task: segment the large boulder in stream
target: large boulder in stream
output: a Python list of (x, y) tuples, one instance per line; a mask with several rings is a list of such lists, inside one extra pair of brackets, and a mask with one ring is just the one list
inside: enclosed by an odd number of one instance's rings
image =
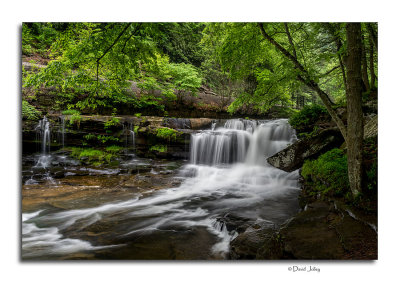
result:
[(268, 163), (277, 168), (285, 171), (290, 172), (295, 170), (301, 168), (303, 164), (306, 159), (315, 158), (324, 153), (336, 147), (339, 147), (344, 141), (343, 137), (338, 129), (327, 129), (322, 131), (314, 137), (310, 137), (305, 139), (302, 139), (294, 143), (283, 150), (270, 157), (267, 159)]

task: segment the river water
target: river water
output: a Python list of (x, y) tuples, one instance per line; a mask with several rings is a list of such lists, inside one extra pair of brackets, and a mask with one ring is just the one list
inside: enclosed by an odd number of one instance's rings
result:
[(285, 120), (261, 121), (239, 120), (229, 120), (219, 126), (214, 124), (212, 129), (191, 134), (190, 161), (169, 177), (179, 180), (179, 186), (144, 193), (138, 192), (128, 197), (110, 197), (110, 201), (104, 201), (98, 205), (81, 208), (46, 208), (22, 213), (22, 259), (226, 259), (229, 252), (230, 242), (237, 236), (239, 229), (252, 224), (279, 226), (298, 211), (298, 171), (289, 173), (276, 169), (266, 163), (266, 158), (283, 149), (295, 140), (295, 133)]

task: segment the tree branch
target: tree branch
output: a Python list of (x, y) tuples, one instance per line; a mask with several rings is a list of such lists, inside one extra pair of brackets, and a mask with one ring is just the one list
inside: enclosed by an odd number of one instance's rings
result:
[(341, 132), (345, 140), (347, 139), (347, 131), (345, 126), (343, 122), (333, 108), (333, 104), (329, 97), (310, 76), (306, 69), (300, 64), (296, 58), (292, 55), (276, 41), (271, 37), (267, 34), (264, 28), (263, 23), (259, 23), (259, 27), (261, 31), (263, 36), (273, 45), (285, 56), (291, 61), (292, 61), (297, 68), (301, 72), (303, 76), (299, 74), (296, 78), (312, 89), (317, 92), (323, 103), (327, 109), (329, 113)]
[(127, 43), (132, 37), (133, 36), (137, 33), (142, 24), (143, 23), (139, 23), (135, 28), (135, 29), (131, 34), (125, 41), (123, 45), (123, 47), (121, 51), (121, 52), (125, 54), (124, 51)]
[(332, 69), (321, 75), (321, 76), (325, 76), (329, 74), (340, 67), (340, 65), (338, 65), (332, 68)]
[(298, 59), (297, 58), (296, 50), (295, 48), (292, 37), (291, 36), (288, 26), (288, 24), (286, 23), (284, 23), (285, 30), (288, 38), (288, 40), (293, 50), (293, 54), (294, 58)]
[(125, 27), (120, 33), (114, 41), (106, 50), (100, 57), (96, 59), (96, 82), (97, 80), (96, 93), (98, 89), (99, 76), (99, 72), (98, 72), (100, 61), (115, 45), (126, 31), (129, 27), (131, 24), (132, 23), (128, 23)]
[[(342, 73), (343, 81), (345, 86), (347, 85), (346, 73), (345, 68), (342, 57), (339, 52), (343, 45), (340, 38), (339, 37), (335, 32), (335, 27), (330, 23), (325, 23), (324, 26), (326, 27), (333, 38), (336, 44), (337, 50), (337, 54), (338, 58)], [(345, 91), (347, 91), (346, 87), (345, 87)]]

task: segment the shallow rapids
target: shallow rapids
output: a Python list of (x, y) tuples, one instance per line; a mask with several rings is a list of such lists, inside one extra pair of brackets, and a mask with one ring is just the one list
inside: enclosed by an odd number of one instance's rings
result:
[[(239, 218), (251, 223), (261, 225), (280, 225), (298, 211), (297, 195), (299, 190), (298, 183), (298, 172), (287, 173), (272, 167), (265, 162), (267, 157), (283, 149), (295, 140), (295, 133), (285, 120), (265, 121), (229, 120), (223, 126), (193, 134), (191, 141), (191, 159), (189, 164), (182, 167), (177, 177), (184, 180), (179, 187), (163, 189), (146, 194), (139, 194), (134, 199), (112, 202), (95, 207), (69, 210), (42, 210), (22, 216), (22, 257), (28, 259), (67, 259), (76, 257), (80, 258), (113, 259), (218, 259), (226, 258), (230, 242), (239, 234), (234, 221)], [(228, 228), (226, 221), (227, 217), (231, 222)]]

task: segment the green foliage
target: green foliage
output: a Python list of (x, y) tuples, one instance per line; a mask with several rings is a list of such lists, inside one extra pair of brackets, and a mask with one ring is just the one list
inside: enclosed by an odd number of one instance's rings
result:
[(113, 154), (117, 154), (121, 152), (124, 148), (116, 145), (114, 145), (106, 147), (105, 151), (106, 150), (108, 152)]
[(187, 63), (199, 67), (204, 58), (204, 52), (200, 43), (202, 36), (202, 31), (205, 25), (204, 23), (195, 23), (186, 22), (182, 23), (159, 23), (158, 25), (159, 33), (157, 42), (157, 46), (170, 58), (173, 63)]
[(148, 93), (152, 93), (158, 90), (163, 94), (164, 98), (168, 101), (173, 101), (177, 99), (175, 92), (178, 94), (180, 99), (182, 94), (187, 91), (194, 95), (196, 95), (198, 88), (201, 86), (202, 78), (198, 70), (190, 64), (180, 63), (178, 64), (170, 63), (168, 57), (157, 54), (154, 59), (143, 65), (143, 69), (145, 69), (146, 73), (140, 77), (140, 83), (137, 84), (139, 88)]
[(329, 118), (327, 110), (323, 107), (314, 103), (313, 105), (306, 106), (301, 110), (295, 114), (289, 119), (289, 123), (293, 128), (297, 130), (298, 133), (305, 133), (303, 132), (309, 133), (315, 129), (315, 124), (321, 120), (325, 120)]
[(165, 145), (157, 145), (159, 144), (155, 145), (149, 148), (151, 149), (148, 150), (153, 151), (161, 152), (162, 153), (167, 152), (167, 146)]
[[(199, 66), (202, 59), (200, 43), (201, 34), (204, 24), (194, 23), (69, 23), (63, 24), (55, 23), (23, 24), (23, 51), (31, 54), (34, 43), (47, 48), (46, 51), (53, 60), (43, 69), (35, 73), (28, 74), (24, 81), (24, 87), (32, 87), (38, 89), (43, 86), (56, 88), (59, 98), (56, 103), (62, 106), (69, 105), (81, 110), (103, 108), (118, 108), (119, 104), (131, 105), (135, 108), (150, 108), (154, 107), (162, 111), (161, 99), (154, 96), (155, 90), (160, 90), (166, 100), (171, 101), (177, 99), (174, 90), (195, 92), (201, 84), (201, 75), (191, 64), (192, 62)], [(138, 81), (138, 87), (146, 93), (137, 97), (126, 90), (129, 85), (128, 81)], [(169, 54), (174, 62), (169, 64)]]
[(27, 101), (23, 100), (22, 101), (22, 119), (33, 120), (38, 120), (41, 116), (42, 115), (40, 111), (36, 109), (33, 105), (29, 104)]
[(69, 148), (71, 151), (71, 157), (83, 161), (84, 163), (96, 165), (100, 165), (106, 163), (111, 163), (112, 160), (115, 159), (122, 148), (118, 149), (117, 147), (108, 147), (105, 151), (91, 148), (90, 148), (71, 147), (73, 148)]
[(112, 118), (104, 123), (104, 129), (111, 129), (117, 127), (119, 124), (120, 126), (120, 119), (116, 117), (113, 116)]
[(79, 128), (82, 117), (79, 111), (71, 109), (61, 112), (63, 113), (62, 114), (67, 116), (67, 120), (69, 120), (69, 124), (72, 125), (76, 124)]
[(62, 115), (80, 115), (80, 112), (77, 110), (73, 109), (70, 109), (62, 111)]
[(157, 128), (156, 133), (156, 135), (158, 138), (170, 141), (172, 140), (175, 141), (179, 132), (173, 129), (166, 127), (160, 127), (162, 128)]
[(307, 183), (309, 183), (312, 188), (311, 195), (317, 195), (317, 194), (333, 196), (344, 196), (349, 190), (349, 185), (347, 171), (347, 157), (341, 149), (333, 149), (320, 156), (317, 160), (306, 160), (303, 165), (301, 173)]
[(91, 134), (84, 135), (83, 138), (87, 140), (92, 140), (97, 139), (97, 135), (90, 133)]
[(119, 143), (120, 141), (120, 139), (116, 137), (112, 136), (100, 135), (97, 136), (98, 141), (102, 143), (102, 144), (111, 143)]
[(310, 132), (303, 132), (298, 134), (298, 137), (302, 139), (302, 138), (306, 139), (311, 138), (317, 136), (318, 132), (319, 132), (319, 128), (318, 126), (314, 126), (313, 130)]
[(135, 125), (137, 126), (134, 126), (134, 133), (137, 134), (138, 134), (138, 132), (139, 126)]
[[(102, 135), (97, 135), (90, 133), (88, 134), (83, 136), (83, 138), (87, 141), (84, 141), (83, 145), (94, 144), (98, 143), (103, 144), (107, 144), (120, 143), (120, 139), (116, 137), (112, 136)], [(114, 146), (116, 147), (118, 147), (119, 146)], [(109, 146), (112, 147), (114, 147), (113, 146)]]
[(47, 58), (47, 50), (52, 44), (60, 32), (54, 27), (58, 24), (48, 23), (22, 23), (22, 55), (33, 55), (35, 52)]
[(182, 91), (188, 91), (192, 93), (192, 95), (196, 95), (198, 89), (201, 85), (202, 81), (202, 78), (196, 68), (189, 64), (182, 63), (178, 64), (169, 64), (169, 72), (173, 80), (173, 85), (175, 90)]

